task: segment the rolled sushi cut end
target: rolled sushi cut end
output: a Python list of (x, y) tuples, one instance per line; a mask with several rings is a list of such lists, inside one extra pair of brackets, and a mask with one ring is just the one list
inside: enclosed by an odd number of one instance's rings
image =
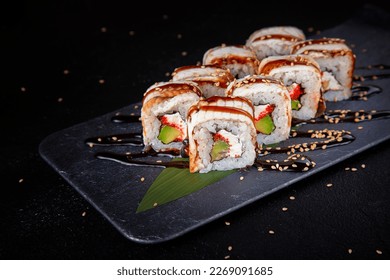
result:
[(257, 131), (261, 133), (266, 135), (270, 135), (275, 129), (276, 128), (273, 120), (271, 115), (274, 110), (275, 106), (268, 104), (267, 105), (263, 105), (255, 106), (255, 127)]
[(299, 110), (302, 106), (302, 105), (299, 99), (300, 97), (304, 92), (302, 88), (299, 84), (295, 83), (292, 84), (292, 85), (288, 87), (291, 100), (291, 109), (294, 110)]
[(232, 133), (225, 130), (221, 130), (214, 134), (213, 139), (214, 142), (211, 151), (211, 162), (220, 160), (228, 157), (237, 158), (242, 155), (242, 145), (238, 136)]
[(187, 128), (185, 123), (182, 119), (179, 113), (176, 113), (172, 114), (168, 114), (164, 115), (160, 118), (161, 126), (159, 134), (157, 138), (162, 142), (162, 143), (167, 144), (174, 142), (178, 142), (183, 141), (187, 136), (187, 132), (186, 134)]

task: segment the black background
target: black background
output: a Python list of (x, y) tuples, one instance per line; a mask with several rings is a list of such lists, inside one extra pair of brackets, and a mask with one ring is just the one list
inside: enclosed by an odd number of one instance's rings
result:
[[(166, 73), (181, 65), (195, 64), (207, 49), (223, 43), (231, 44), (244, 43), (251, 32), (262, 27), (276, 25), (295, 25), (303, 29), (308, 35), (338, 25), (354, 15), (365, 3), (357, 1), (353, 6), (330, 3), (318, 8), (291, 1), (287, 5), (266, 3), (255, 5), (243, 1), (218, 3), (186, 2), (175, 4), (142, 2), (137, 9), (131, 2), (91, 1), (32, 3), (15, 2), (10, 6), (1, 8), (1, 82), (0, 97), (1, 131), (0, 166), (1, 176), (0, 199), (0, 258), (5, 259), (224, 259), (226, 255), (233, 259), (387, 259), (390, 252), (390, 184), (388, 162), (390, 155), (388, 141), (294, 185), (172, 241), (154, 245), (141, 245), (128, 240), (121, 235), (71, 187), (39, 157), (38, 148), (40, 141), (51, 133), (141, 100), (143, 91), (155, 81), (167, 80)], [(358, 172), (346, 172), (344, 167), (356, 167)], [(288, 211), (282, 212), (281, 207), (288, 207)], [(327, 188), (327, 183), (333, 183), (333, 187)], [(293, 201), (288, 198), (292, 195), (297, 198)]]

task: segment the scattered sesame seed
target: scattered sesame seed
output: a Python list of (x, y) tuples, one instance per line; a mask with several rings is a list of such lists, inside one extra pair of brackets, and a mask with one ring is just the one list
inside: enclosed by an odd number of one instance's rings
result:
[(17, 181), (20, 183), (21, 183), (25, 180), (22, 178), (21, 178)]
[(262, 167), (258, 167), (257, 171), (258, 170), (260, 172), (262, 172), (264, 169)]
[(276, 233), (272, 230), (269, 230), (269, 234), (273, 235), (274, 234)]
[(21, 87), (20, 89), (22, 92), (26, 92), (26, 88), (25, 87)]
[(69, 70), (65, 69), (64, 71), (63, 69), (63, 74), (66, 75), (68, 75), (70, 73)]
[(107, 28), (105, 27), (101, 27), (100, 31), (103, 33), (107, 32)]
[(140, 106), (136, 105), (135, 104), (134, 109), (138, 109), (139, 107)]
[(350, 254), (354, 251), (352, 249), (348, 249), (348, 253)]
[(282, 210), (284, 212), (285, 212), (289, 209), (287, 207), (283, 207)]
[(135, 34), (135, 31), (131, 30), (133, 31), (129, 31), (129, 35), (132, 36), (136, 35)]
[(295, 196), (290, 196), (289, 199), (291, 200), (295, 200)]
[(99, 81), (99, 84), (104, 84), (105, 82), (105, 80), (103, 79), (99, 79), (98, 83)]
[(140, 179), (141, 182), (144, 182), (145, 180), (144, 176), (143, 178), (142, 176)]
[(357, 168), (351, 168), (352, 173), (353, 172), (357, 171)]
[(231, 223), (227, 221), (225, 221), (225, 225), (230, 226)]
[(242, 181), (243, 179), (244, 181), (244, 177), (242, 175), (239, 179)]
[(186, 51), (182, 51), (181, 54), (183, 56), (187, 56), (188, 53)]
[(365, 164), (362, 164), (361, 167), (362, 168), (364, 169), (366, 166)]
[(81, 215), (84, 217), (86, 216), (86, 211), (84, 211), (84, 213), (83, 211)]
[(153, 207), (156, 207), (158, 204), (156, 201), (153, 205)]
[(229, 259), (230, 257), (230, 255), (227, 255), (223, 258), (225, 259)]
[(62, 99), (64, 98), (60, 97), (56, 100), (60, 103), (64, 100)]
[(171, 75), (170, 72), (166, 72), (165, 75), (167, 77), (169, 77)]
[(348, 167), (345, 168), (346, 172), (347, 171), (351, 169)]
[(326, 186), (327, 188), (328, 186), (328, 188), (333, 186), (333, 184), (332, 183), (328, 183)]
[(378, 255), (382, 255), (383, 252), (382, 251), (377, 249), (376, 252)]
[(228, 251), (232, 251), (233, 247), (232, 246), (228, 246), (227, 250), (228, 248)]
[(363, 126), (358, 126), (358, 129), (361, 130), (363, 129)]
[(180, 34), (177, 34), (177, 39), (181, 39), (182, 38), (182, 34), (178, 33)]
[(94, 145), (92, 143), (88, 143), (88, 145), (91, 149)]
[(115, 141), (119, 139), (115, 136), (114, 135), (111, 139)]

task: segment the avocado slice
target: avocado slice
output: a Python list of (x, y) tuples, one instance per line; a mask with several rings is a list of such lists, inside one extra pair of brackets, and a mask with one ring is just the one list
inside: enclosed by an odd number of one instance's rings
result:
[(211, 161), (217, 161), (223, 159), (226, 155), (226, 154), (229, 150), (230, 147), (228, 143), (222, 140), (218, 140), (214, 142), (211, 152)]
[(255, 122), (255, 126), (258, 132), (268, 135), (270, 135), (275, 128), (274, 122), (273, 121), (270, 115), (266, 115), (266, 116), (256, 121)]
[(181, 132), (177, 129), (173, 127), (168, 125), (163, 125), (158, 136), (158, 138), (162, 143), (167, 144), (171, 143), (172, 142), (180, 136)]
[(301, 108), (301, 104), (299, 100), (291, 100), (291, 109), (294, 110), (299, 110)]

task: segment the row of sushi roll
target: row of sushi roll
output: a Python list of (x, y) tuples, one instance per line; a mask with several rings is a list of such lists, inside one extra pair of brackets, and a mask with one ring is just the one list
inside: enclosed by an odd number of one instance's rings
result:
[(212, 170), (228, 170), (253, 165), (256, 157), (256, 146), (281, 142), (289, 137), (292, 119), (307, 120), (320, 116), (326, 108), (325, 101), (338, 101), (348, 99), (351, 95), (352, 78), (355, 60), (355, 56), (343, 39), (329, 38), (306, 40), (303, 32), (297, 28), (288, 26), (264, 28), (254, 32), (248, 39), (245, 46), (241, 45), (229, 46), (223, 45), (208, 50), (203, 56), (203, 65), (185, 66), (175, 69), (169, 82), (157, 83), (148, 88), (144, 95), (141, 116), (145, 149), (152, 149), (158, 152), (165, 151), (179, 152), (183, 146), (183, 140), (188, 140), (188, 152), (190, 164), (190, 172), (206, 173)]

